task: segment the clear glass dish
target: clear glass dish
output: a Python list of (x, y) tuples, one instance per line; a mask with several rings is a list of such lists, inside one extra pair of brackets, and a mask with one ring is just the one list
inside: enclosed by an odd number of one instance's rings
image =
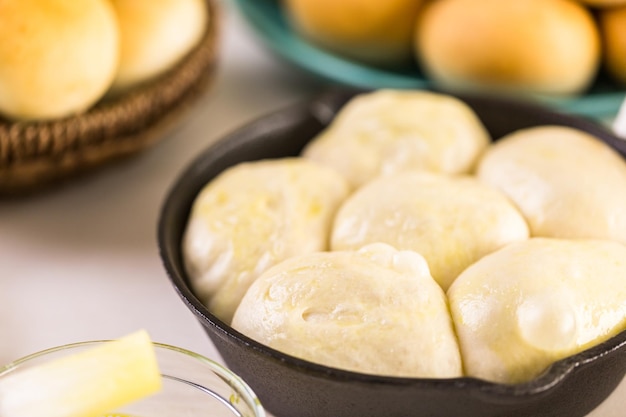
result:
[[(234, 417), (266, 417), (265, 412), (257, 396), (241, 378), (223, 366), (203, 356), (181, 348), (158, 343), (154, 343), (160, 370), (163, 377), (163, 386), (159, 393), (110, 412), (106, 417)], [(26, 356), (0, 368), (0, 378), (18, 370), (30, 368), (39, 364), (81, 351), (108, 341), (89, 341), (60, 346)]]

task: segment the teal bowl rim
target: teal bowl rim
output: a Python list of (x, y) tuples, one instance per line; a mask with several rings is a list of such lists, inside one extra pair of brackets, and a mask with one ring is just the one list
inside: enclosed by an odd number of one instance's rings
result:
[[(315, 46), (296, 35), (289, 27), (281, 12), (278, 0), (231, 0), (260, 39), (275, 53), (287, 61), (328, 82), (359, 88), (371, 88), (426, 89), (435, 87), (429, 80), (419, 73), (419, 69), (396, 71), (375, 68), (346, 59)], [(599, 76), (589, 93), (571, 98), (550, 98), (540, 99), (544, 104), (558, 111), (598, 119), (612, 118), (616, 116), (622, 103), (626, 98), (626, 89), (620, 89)]]

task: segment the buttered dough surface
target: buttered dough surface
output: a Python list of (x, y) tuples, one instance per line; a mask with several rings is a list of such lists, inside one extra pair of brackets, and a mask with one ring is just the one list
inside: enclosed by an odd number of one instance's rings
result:
[(268, 160), (240, 164), (225, 171), (208, 184), (197, 197), (194, 203), (183, 241), (184, 262), (195, 292), (216, 316), (229, 323), (241, 298), (250, 285), (262, 272), (282, 260), (297, 255), (327, 249), (331, 222), (340, 203), (347, 195), (348, 187), (344, 179), (334, 171), (300, 158), (287, 158), (279, 160)]
[(286, 260), (267, 271), (253, 283), (236, 312), (232, 324), (235, 329), (268, 346), (293, 356), (332, 367), (371, 374), (414, 377), (459, 377), (462, 372), (460, 356), (444, 293), (431, 277), (424, 258), (412, 251), (399, 251), (386, 244), (373, 244), (356, 251), (323, 252), (305, 255)]
[(358, 95), (343, 107), (329, 127), (311, 141), (303, 152), (303, 156), (333, 168), (342, 173), (353, 186), (359, 186), (378, 176), (410, 170), (450, 173), (466, 173), (473, 169), (478, 158), (490, 142), (488, 133), (471, 108), (462, 101), (447, 95), (422, 91), (402, 91), (380, 90), (376, 92)]
[(383, 242), (400, 249), (413, 250), (424, 256), (436, 281), (446, 290), (458, 275), (468, 266), (483, 256), (511, 242), (527, 239), (529, 235), (527, 224), (517, 209), (501, 192), (468, 176), (452, 176), (423, 173), (409, 172), (379, 178), (360, 188), (345, 201), (337, 214), (332, 231), (331, 246), (333, 250), (357, 249), (369, 243)]
[(514, 243), (481, 259), (462, 273), (447, 292), (463, 358), (465, 371), (468, 375), (498, 382), (511, 383), (524, 382), (538, 375), (551, 363), (597, 344), (626, 329), (626, 246), (617, 242), (602, 240), (539, 238), (533, 238), (522, 242)]
[(521, 210), (528, 222), (533, 236), (568, 238), (590, 238), (611, 239), (626, 243), (626, 163), (620, 155), (607, 145), (588, 134), (568, 127), (544, 126), (519, 131), (503, 138), (494, 144), (482, 157), (477, 170), (477, 176), (482, 180), (498, 188), (510, 197)]

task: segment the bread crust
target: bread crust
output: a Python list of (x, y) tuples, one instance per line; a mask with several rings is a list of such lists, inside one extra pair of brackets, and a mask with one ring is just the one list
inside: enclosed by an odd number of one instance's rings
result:
[(593, 81), (600, 59), (600, 42), (597, 26), (590, 12), (580, 4), (565, 0), (535, 0), (513, 1), (491, 0), (442, 0), (427, 4), (416, 27), (416, 54), (428, 75), (437, 82), (447, 86), (542, 94), (571, 94), (583, 91)]
[(599, 18), (604, 48), (604, 64), (610, 76), (622, 85), (626, 85), (626, 6), (606, 9), (600, 12)]
[(113, 79), (118, 63), (118, 28), (110, 2), (103, 0), (48, 0), (44, 1), (28, 0), (0, 0), (0, 14), (2, 21), (0, 27), (0, 113), (11, 119), (52, 119), (78, 113), (88, 108), (105, 94)]
[(626, 5), (626, 0), (577, 0), (581, 3), (591, 7), (601, 8), (618, 6), (622, 5)]
[(284, 6), (289, 20), (294, 29), (304, 37), (321, 46), (341, 54), (346, 57), (376, 65), (389, 66), (400, 65), (412, 61), (412, 50), (414, 23), (424, 0), (384, 0), (284, 0)]
[(200, 40), (207, 26), (206, 0), (110, 0), (115, 10), (120, 29), (120, 63), (113, 86), (114, 90), (123, 90), (158, 76), (169, 69), (183, 58)]

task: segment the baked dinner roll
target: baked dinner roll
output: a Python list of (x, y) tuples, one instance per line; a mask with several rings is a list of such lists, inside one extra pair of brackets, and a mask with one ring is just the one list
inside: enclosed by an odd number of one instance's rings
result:
[(378, 90), (374, 92), (358, 95), (342, 108), (329, 127), (310, 142), (303, 152), (303, 156), (337, 170), (345, 176), (353, 186), (359, 186), (379, 175), (385, 175), (410, 170), (417, 170), (448, 173), (465, 173), (470, 171), (478, 158), (490, 142), (488, 133), (472, 109), (462, 101), (451, 96), (423, 91)]
[(192, 48), (198, 44), (207, 26), (207, 9), (205, 0), (110, 0), (115, 10), (119, 22), (120, 32), (120, 46), (121, 54), (119, 67), (114, 83), (114, 90), (121, 90), (153, 78), (167, 71), (182, 59)]
[(0, 6), (0, 114), (9, 119), (48, 119), (59, 118), (84, 111), (101, 98), (110, 86), (117, 68), (119, 55), (118, 44), (118, 29), (114, 13), (108, 0), (2, 0)]
[(444, 378), (462, 376), (461, 360), (444, 293), (431, 277), (424, 259), (418, 254), (411, 251), (398, 251), (388, 245), (374, 244), (353, 252), (326, 252), (304, 255), (286, 260), (266, 272), (252, 284), (236, 312), (232, 325), (238, 331), (270, 347), (293, 356), (328, 366), (370, 374), (411, 377), (431, 377)]
[(426, 73), (436, 82), (448, 88), (483, 90), (501, 93), (564, 95), (578, 93), (586, 89), (594, 78), (600, 60), (601, 50), (597, 26), (590, 12), (581, 4), (568, 0), (525, 0), (521, 1), (499, 0), (440, 0), (427, 3), (416, 26), (415, 52)]
[(579, 352), (608, 339), (626, 328), (626, 246), (618, 242), (595, 240), (566, 240), (547, 238), (535, 238), (511, 244), (483, 258), (464, 271), (449, 289), (448, 294), (452, 315), (459, 341), (465, 372), (471, 376), (504, 383), (518, 383), (534, 378), (553, 362)]
[(424, 0), (344, 0), (340, 1), (330, 0), (284, 0), (283, 5), (287, 18), (294, 30), (305, 38), (323, 47), (353, 59), (381, 66), (397, 66), (411, 62), (414, 24), (419, 10)]
[(626, 243), (626, 163), (620, 155), (607, 145), (589, 134), (568, 127), (552, 126), (544, 126), (517, 131), (499, 140), (485, 153), (476, 171), (479, 178), (504, 192), (520, 209), (529, 224), (532, 236), (570, 238), (589, 238), (612, 239)]
[(599, 21), (604, 44), (604, 63), (608, 73), (619, 83), (626, 86), (626, 5), (620, 7), (608, 8), (599, 11)]
[(457, 177), (420, 173), (404, 173), (380, 178), (364, 186), (347, 199), (341, 207), (335, 219), (331, 240), (331, 249), (336, 250), (357, 249), (369, 243), (383, 242), (403, 250), (413, 250), (423, 255), (427, 261), (433, 277), (445, 290), (465, 268), (483, 256), (509, 243), (528, 238), (529, 234), (527, 224), (518, 210), (501, 192), (469, 176)]
[(616, 6), (626, 5), (626, 0), (577, 0), (581, 3), (592, 7), (601, 8), (610, 8)]
[(299, 158), (259, 161), (239, 164), (226, 170), (204, 187), (195, 200), (183, 239), (184, 262), (194, 291), (213, 314), (228, 324), (241, 298), (249, 286), (263, 271), (284, 259), (297, 255), (327, 249), (332, 219), (341, 201), (346, 197), (348, 188), (344, 179), (334, 171)]

